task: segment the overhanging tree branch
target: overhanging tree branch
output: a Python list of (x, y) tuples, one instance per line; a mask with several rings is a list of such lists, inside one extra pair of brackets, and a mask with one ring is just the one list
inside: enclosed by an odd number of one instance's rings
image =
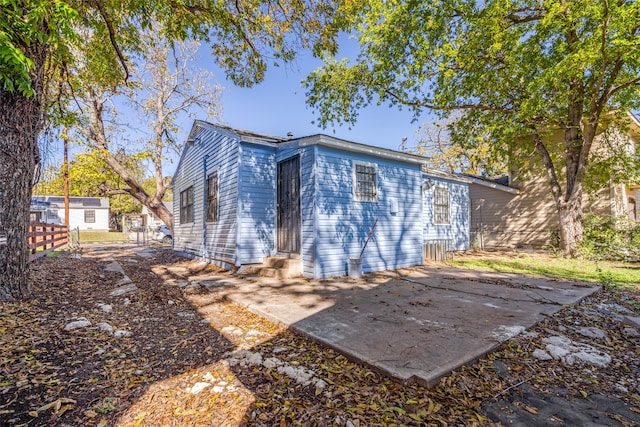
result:
[(104, 21), (108, 31), (109, 37), (111, 44), (119, 59), (120, 63), (123, 68), (125, 74), (124, 81), (127, 82), (129, 78), (129, 70), (123, 53), (116, 39), (116, 31), (113, 26), (113, 24), (106, 11), (102, 0), (91, 0), (90, 3), (94, 5), (98, 10)]

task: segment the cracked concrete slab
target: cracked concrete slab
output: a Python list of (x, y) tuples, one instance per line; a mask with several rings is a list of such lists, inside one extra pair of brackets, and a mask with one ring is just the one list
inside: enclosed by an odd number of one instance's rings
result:
[(417, 381), (430, 386), (453, 370), (482, 356), (510, 338), (533, 326), (545, 316), (559, 311), (566, 304), (574, 304), (600, 288), (591, 284), (547, 279), (511, 274), (486, 272), (446, 267), (425, 267), (365, 275), (363, 279), (338, 278), (327, 280), (313, 280), (301, 279), (279, 280), (258, 278), (242, 281), (235, 278), (222, 279), (208, 289), (217, 292), (257, 313), (284, 324), (349, 356), (359, 360), (403, 382)]

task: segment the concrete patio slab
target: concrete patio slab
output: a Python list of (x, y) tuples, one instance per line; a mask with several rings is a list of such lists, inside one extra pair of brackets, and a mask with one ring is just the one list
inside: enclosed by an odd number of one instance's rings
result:
[(554, 280), (519, 275), (432, 266), (365, 275), (363, 279), (338, 278), (327, 280), (313, 280), (301, 279), (279, 280), (258, 278), (242, 279), (228, 275), (208, 276), (201, 283), (213, 292), (217, 292), (257, 313), (288, 326), (295, 330), (327, 345), (348, 356), (359, 360), (403, 382), (417, 381), (431, 387), (454, 369), (473, 361), (535, 324), (545, 316), (558, 312), (565, 304), (572, 304), (597, 291), (599, 287), (585, 283)]

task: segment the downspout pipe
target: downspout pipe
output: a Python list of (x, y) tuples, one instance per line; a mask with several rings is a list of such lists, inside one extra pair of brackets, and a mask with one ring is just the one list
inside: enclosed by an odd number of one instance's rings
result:
[(207, 199), (208, 195), (207, 182), (207, 162), (210, 154), (205, 154), (203, 157), (203, 205), (202, 216), (203, 238), (203, 245), (202, 252), (203, 260), (208, 261), (207, 240)]

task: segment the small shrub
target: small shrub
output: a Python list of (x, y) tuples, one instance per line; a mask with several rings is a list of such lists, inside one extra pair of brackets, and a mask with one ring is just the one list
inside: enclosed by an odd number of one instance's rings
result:
[(603, 218), (594, 214), (586, 214), (583, 223), (584, 228), (583, 239), (581, 246), (581, 253), (586, 258), (594, 260), (611, 260), (634, 261), (640, 260), (640, 226), (624, 218), (614, 220)]

